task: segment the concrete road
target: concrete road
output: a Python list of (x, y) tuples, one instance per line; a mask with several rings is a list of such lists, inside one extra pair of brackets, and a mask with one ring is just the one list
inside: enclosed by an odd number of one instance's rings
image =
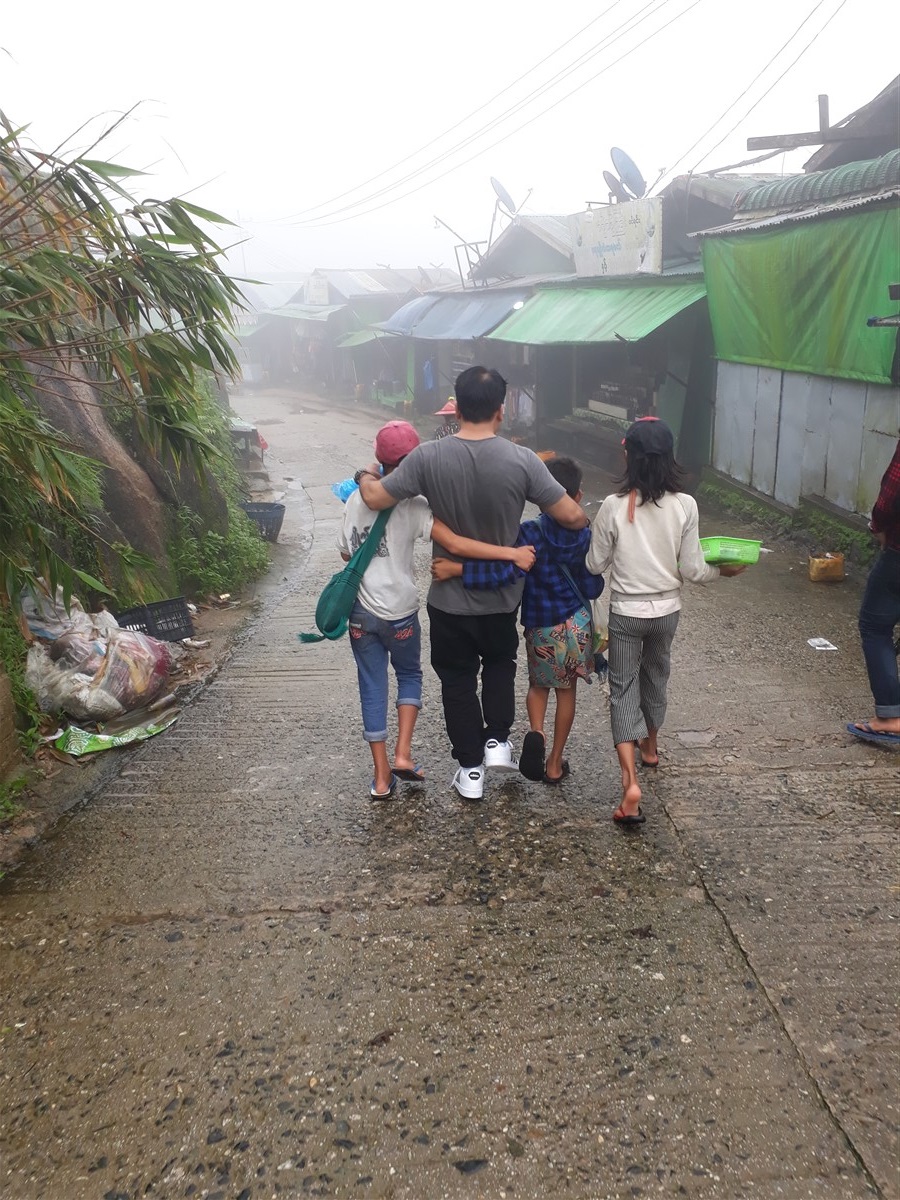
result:
[[(119, 777), (73, 815), (0, 888), (2, 1055), (0, 1062), (0, 1194), (7, 1200), (136, 1200), (141, 1196), (245, 1200), (267, 1197), (657, 1197), (849, 1200), (898, 1197), (898, 756), (850, 741), (842, 722), (870, 714), (855, 628), (859, 579), (832, 588), (811, 584), (797, 549), (776, 545), (753, 572), (710, 589), (690, 589), (678, 638), (661, 769), (645, 787), (646, 827), (630, 835), (612, 825), (618, 783), (603, 691), (584, 687), (571, 748), (572, 777), (558, 790), (507, 777), (476, 807), (456, 799), (435, 681), (428, 671), (417, 748), (429, 781), (375, 807), (348, 645), (301, 646), (322, 583), (339, 565), (332, 547), (342, 509), (328, 488), (369, 458), (375, 418), (273, 393), (235, 398), (236, 411), (262, 426), (287, 493), (288, 512), (266, 603), (224, 670), (171, 731), (123, 758)], [(805, 640), (825, 635), (839, 651), (815, 652)], [(704, 532), (724, 532), (723, 519), (704, 515)], [(590, 476), (595, 501), (605, 482)]]

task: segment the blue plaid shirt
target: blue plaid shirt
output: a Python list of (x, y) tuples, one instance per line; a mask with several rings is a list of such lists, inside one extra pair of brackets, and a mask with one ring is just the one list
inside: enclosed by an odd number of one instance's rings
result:
[(533, 545), (536, 551), (536, 561), (530, 572), (524, 573), (512, 563), (493, 560), (464, 560), (462, 580), (465, 587), (477, 590), (490, 590), (507, 585), (524, 575), (525, 581), (520, 620), (525, 628), (547, 628), (563, 623), (583, 606), (561, 568), (563, 563), (568, 567), (582, 595), (588, 600), (600, 597), (604, 587), (603, 576), (590, 574), (584, 564), (591, 539), (590, 528), (574, 531), (566, 530), (545, 513), (536, 520), (523, 522), (515, 545)]

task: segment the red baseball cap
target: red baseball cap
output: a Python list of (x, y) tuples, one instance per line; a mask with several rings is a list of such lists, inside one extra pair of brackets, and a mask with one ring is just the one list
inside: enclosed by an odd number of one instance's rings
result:
[(385, 466), (395, 466), (412, 450), (420, 444), (420, 438), (414, 427), (406, 421), (396, 420), (388, 423), (380, 429), (375, 439), (374, 448), (377, 460)]

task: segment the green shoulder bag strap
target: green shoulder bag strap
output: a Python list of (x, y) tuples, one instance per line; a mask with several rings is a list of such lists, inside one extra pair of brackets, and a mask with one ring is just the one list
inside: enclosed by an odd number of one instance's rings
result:
[(315, 612), (315, 621), (318, 633), (298, 633), (298, 639), (303, 643), (319, 642), (323, 640), (337, 640), (347, 632), (348, 622), (357, 598), (362, 579), (381, 542), (385, 527), (394, 508), (389, 508), (379, 512), (370, 529), (367, 537), (341, 571), (334, 574), (321, 593)]
[[(602, 655), (597, 648), (598, 644), (597, 632), (593, 616), (592, 603), (585, 597), (568, 566), (560, 563), (561, 570), (580, 603), (582, 607), (586, 609), (589, 617), (589, 648), (596, 658), (599, 654), (603, 662)], [(595, 665), (595, 670), (599, 669)]]

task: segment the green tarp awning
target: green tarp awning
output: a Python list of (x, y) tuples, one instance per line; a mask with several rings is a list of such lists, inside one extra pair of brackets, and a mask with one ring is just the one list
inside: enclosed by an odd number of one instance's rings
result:
[(336, 347), (342, 349), (347, 349), (352, 348), (370, 343), (384, 336), (390, 336), (374, 330), (357, 330), (346, 334), (338, 338), (335, 342)]
[(343, 310), (347, 305), (309, 305), (297, 303), (264, 310), (260, 315), (265, 318), (276, 316), (303, 321), (323, 322), (328, 320), (332, 315)]
[(889, 285), (900, 280), (900, 212), (896, 204), (889, 208), (805, 221), (770, 229), (703, 239), (703, 259), (716, 354), (719, 359), (813, 374), (889, 384), (897, 333), (890, 329), (866, 328), (867, 317), (884, 310)]
[(489, 337), (496, 340), (532, 345), (603, 343), (640, 340), (684, 309), (704, 297), (707, 289), (702, 281), (611, 284), (605, 287), (574, 287), (541, 289), (526, 301), (522, 309), (511, 314)]

